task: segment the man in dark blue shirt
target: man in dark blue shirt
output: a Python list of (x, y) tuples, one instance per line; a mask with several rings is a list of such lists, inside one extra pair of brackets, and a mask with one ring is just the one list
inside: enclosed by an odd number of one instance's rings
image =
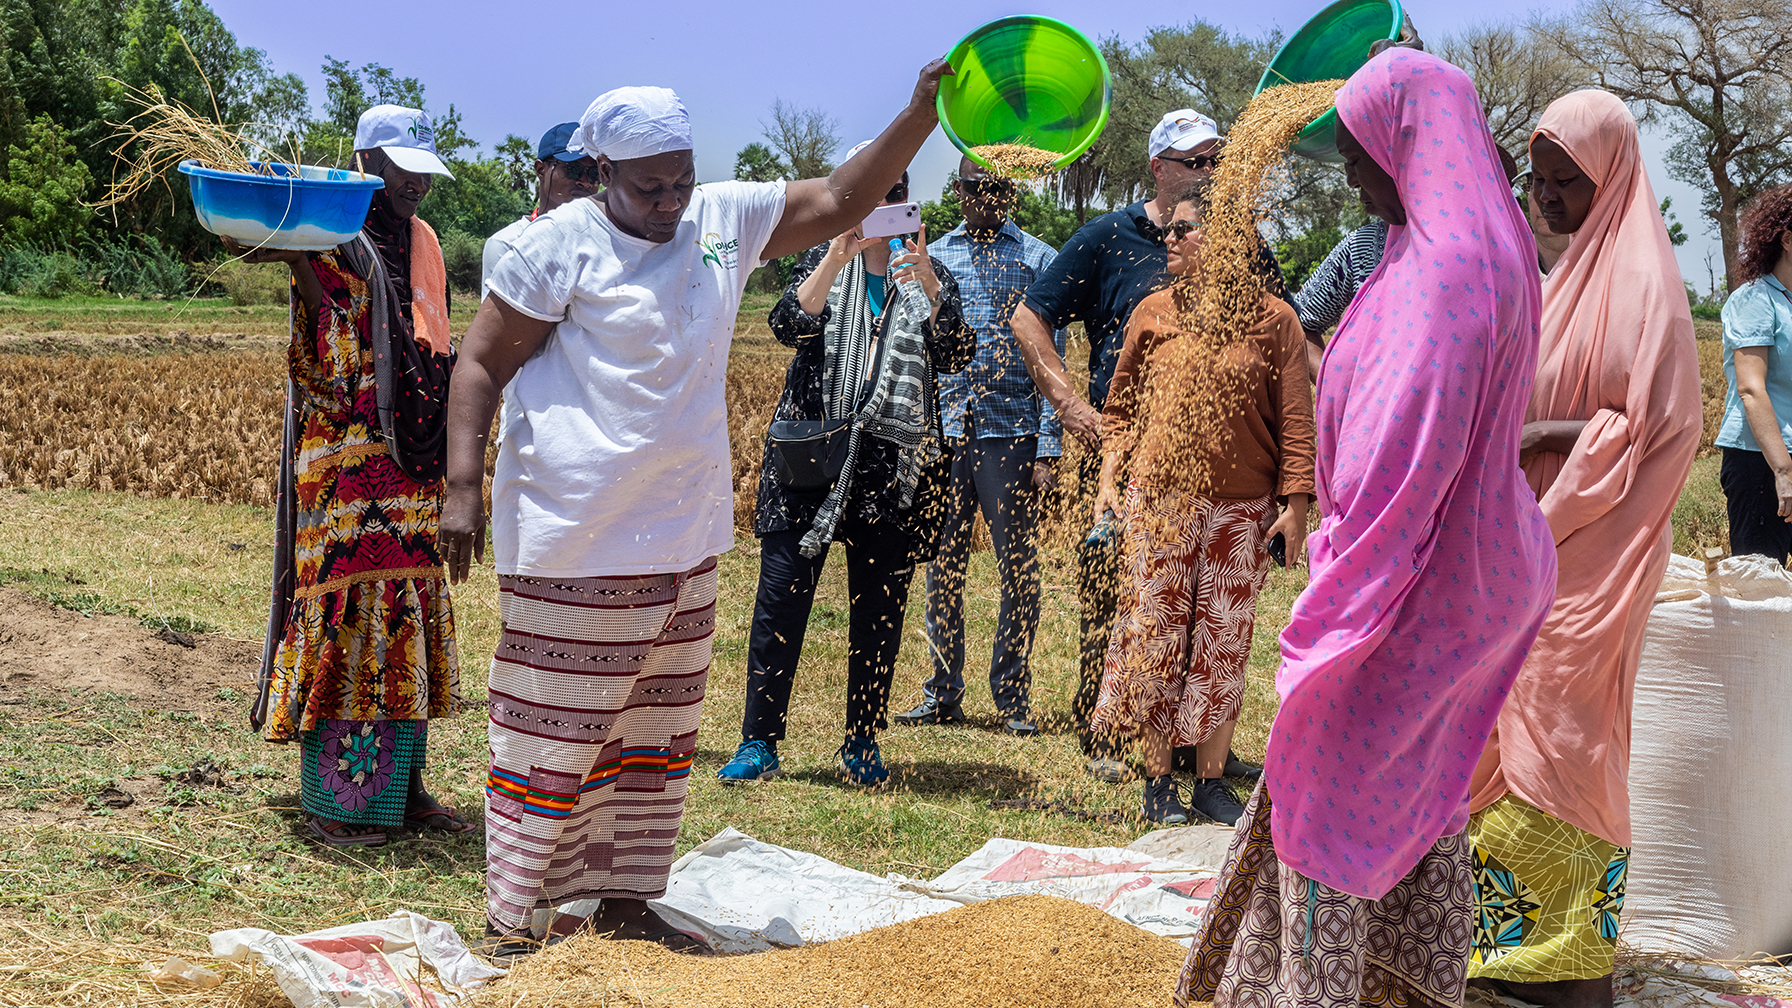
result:
[[(1168, 282), (1164, 230), (1174, 209), (1168, 201), (1194, 181), (1211, 177), (1222, 142), (1214, 120), (1185, 108), (1166, 114), (1152, 131), (1148, 145), (1150, 168), (1156, 187), (1153, 197), (1089, 221), (1073, 235), (1053, 262), (1031, 286), (1010, 323), (1034, 382), (1059, 414), (1064, 428), (1087, 447), (1077, 471), (1080, 485), (1093, 489), (1101, 467), (1101, 410), (1123, 342), (1126, 321), (1139, 301)], [(1081, 630), (1080, 682), (1072, 709), (1090, 774), (1115, 783), (1126, 776), (1125, 740), (1096, 736), (1088, 726), (1096, 702), (1116, 604), (1117, 536), (1086, 541), (1078, 559)], [(1088, 398), (1079, 395), (1053, 340), (1053, 330), (1081, 321), (1090, 346)], [(1282, 294), (1280, 271), (1266, 245), (1259, 266), (1274, 277), (1273, 289)], [(1228, 777), (1250, 769), (1234, 758), (1227, 764)]]

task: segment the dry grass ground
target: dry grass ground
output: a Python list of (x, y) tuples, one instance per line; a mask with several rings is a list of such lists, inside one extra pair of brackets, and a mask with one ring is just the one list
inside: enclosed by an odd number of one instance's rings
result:
[[(322, 850), (302, 838), (293, 751), (266, 746), (247, 730), (242, 708), (256, 668), (246, 659), (229, 683), (189, 690), (183, 702), (162, 704), (53, 684), (0, 692), (0, 1005), (103, 1004), (281, 1004), (266, 982), (238, 973), (212, 993), (165, 998), (140, 983), (141, 961), (174, 952), (202, 960), (208, 931), (256, 925), (291, 932), (380, 915), (402, 905), (448, 921), (473, 936), (482, 923), (483, 851), (479, 837), (408, 837), (381, 850)], [(818, 593), (793, 704), (784, 778), (754, 788), (720, 788), (712, 775), (737, 743), (757, 552), (750, 536), (724, 558), (713, 671), (681, 850), (728, 826), (874, 873), (934, 874), (997, 835), (1076, 845), (1125, 844), (1141, 828), (1100, 814), (1136, 810), (1141, 786), (1096, 784), (1084, 776), (1068, 712), (1077, 674), (1075, 567), (1065, 545), (1087, 505), (1065, 494), (1046, 557), (1043, 615), (1034, 665), (1034, 704), (1046, 731), (1027, 741), (999, 735), (982, 676), (998, 603), (990, 553), (973, 556), (969, 597), (971, 726), (890, 730), (882, 739), (893, 782), (875, 793), (842, 786), (833, 765), (843, 712), (846, 635), (844, 576), (836, 555)], [(55, 487), (0, 489), (0, 578), (35, 596), (93, 613), (91, 627), (124, 634), (161, 618), (209, 628), (254, 650), (264, 623), (272, 527), (266, 508), (174, 496)], [(0, 393), (0, 436), (9, 436), (65, 393), (65, 376), (138, 366), (137, 415), (178, 383), (169, 373), (222, 376), (229, 361), (266, 378), (277, 338), (173, 354), (103, 317), (94, 327), (120, 343), (94, 349), (90, 332), (44, 328), (65, 344), (56, 356), (0, 353), (0, 373), (38, 376)], [(750, 504), (761, 438), (789, 356), (764, 330), (764, 302), (745, 309), (730, 363), (730, 420), (740, 501)], [(1238, 750), (1260, 758), (1274, 702), (1275, 639), (1306, 576), (1299, 568), (1275, 572), (1262, 598)], [(485, 757), (483, 722), (476, 711), (432, 727), (430, 780), (439, 797), (477, 816)], [(487, 570), (456, 591), (466, 695), (480, 697), (497, 630), (494, 579)], [(1679, 548), (1721, 540), (1721, 496), (1715, 493), (1715, 457), (1702, 458), (1681, 504)], [(110, 437), (124, 423), (106, 399), (95, 399), (44, 427), (64, 451)], [(927, 669), (918, 591), (913, 593), (891, 708), (914, 703)], [(1029, 797), (1096, 814), (1097, 818), (991, 808), (992, 800)], [(272, 404), (260, 386), (243, 391), (239, 438), (250, 441), (254, 414)], [(41, 308), (0, 303), (0, 345), (25, 318)], [(272, 442), (243, 448), (249, 479), (272, 458)], [(134, 796), (128, 808), (110, 807), (107, 788)], [(1710, 333), (1701, 331), (1701, 355), (1715, 361)], [(8, 618), (0, 598), (0, 648)], [(218, 772), (194, 775), (208, 761)]]

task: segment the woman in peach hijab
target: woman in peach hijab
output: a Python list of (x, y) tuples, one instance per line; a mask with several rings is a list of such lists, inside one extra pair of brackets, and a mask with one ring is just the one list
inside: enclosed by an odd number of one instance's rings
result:
[(1550, 524), (1559, 554), (1557, 598), (1502, 711), (1472, 781), (1470, 839), (1474, 847), (1477, 917), (1471, 976), (1518, 998), (1545, 1005), (1610, 1005), (1612, 966), (1630, 839), (1627, 784), (1631, 702), (1645, 626), (1672, 545), (1669, 519), (1700, 441), (1702, 418), (1697, 356), (1682, 280), (1641, 158), (1636, 121), (1617, 96), (1587, 89), (1558, 99), (1546, 110), (1531, 141), (1534, 196), (1549, 229), (1573, 239), (1544, 282), (1539, 363), (1519, 458)]

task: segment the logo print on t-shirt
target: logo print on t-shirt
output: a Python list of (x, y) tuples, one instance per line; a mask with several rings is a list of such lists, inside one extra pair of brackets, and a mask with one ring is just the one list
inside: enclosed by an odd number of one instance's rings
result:
[(702, 259), (704, 265), (713, 264), (725, 270), (736, 270), (738, 265), (738, 237), (723, 242), (719, 233), (711, 232), (696, 243), (706, 251)]

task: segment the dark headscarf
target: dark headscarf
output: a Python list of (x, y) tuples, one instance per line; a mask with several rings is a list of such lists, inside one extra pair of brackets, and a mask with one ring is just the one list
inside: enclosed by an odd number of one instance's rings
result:
[(383, 301), (384, 319), (372, 319), (380, 419), (393, 457), (408, 478), (424, 484), (442, 479), (446, 464), (446, 403), (455, 354), (437, 354), (416, 341), (413, 328), (411, 269), (412, 218), (396, 215), (384, 190), (377, 190), (362, 231), (378, 257), (351, 254), (361, 250), (352, 242), (350, 262), (379, 293), (370, 290), (377, 309)]

